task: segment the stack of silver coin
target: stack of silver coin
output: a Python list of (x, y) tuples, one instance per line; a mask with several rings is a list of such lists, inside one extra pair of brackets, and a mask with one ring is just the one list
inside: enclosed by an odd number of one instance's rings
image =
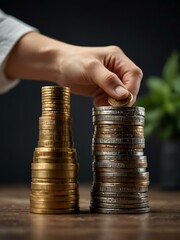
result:
[(93, 108), (93, 114), (94, 133), (92, 141), (92, 148), (94, 160), (92, 165), (93, 171), (93, 180), (91, 194), (91, 204), (90, 208), (91, 212), (102, 213), (145, 213), (150, 211), (148, 200), (148, 196), (149, 174), (146, 170), (147, 166), (147, 159), (144, 153), (145, 144), (144, 131), (145, 109), (141, 107), (129, 107), (107, 106)]

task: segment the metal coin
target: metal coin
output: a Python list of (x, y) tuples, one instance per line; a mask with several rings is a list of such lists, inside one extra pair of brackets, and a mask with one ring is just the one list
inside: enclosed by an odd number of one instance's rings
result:
[(99, 115), (97, 116), (93, 116), (93, 122), (96, 123), (96, 122), (100, 124), (120, 124), (124, 123), (122, 124), (135, 125), (144, 125), (144, 117), (142, 116), (124, 116), (108, 115)]
[(140, 139), (144, 138), (144, 134), (130, 133), (114, 133), (116, 134), (112, 133), (107, 133), (99, 132), (95, 132), (93, 136), (93, 139), (98, 138), (106, 138), (121, 139), (128, 139), (133, 138), (131, 139), (136, 139), (140, 138)]
[(94, 178), (93, 178), (95, 182), (104, 183), (117, 183), (122, 187), (140, 187), (147, 186), (149, 185), (149, 181), (138, 181), (134, 182), (130, 181), (129, 182), (127, 181), (125, 182), (121, 181), (121, 178), (109, 177), (105, 177), (101, 178), (103, 177), (94, 176)]
[(109, 167), (111, 172), (111, 169), (117, 169), (118, 172), (118, 168), (142, 168), (140, 167), (145, 168), (147, 167), (147, 163), (146, 159), (145, 161), (128, 161), (120, 162), (112, 160), (102, 160), (98, 161), (94, 161), (92, 165), (94, 169), (99, 168), (108, 168), (109, 170)]
[(40, 214), (69, 214), (78, 213), (79, 211), (79, 207), (64, 209), (43, 209), (35, 208), (30, 206), (30, 211), (31, 213)]
[(53, 202), (48, 202), (36, 201), (38, 200), (34, 201), (30, 200), (30, 208), (48, 209), (63, 209), (74, 208), (78, 207), (78, 201), (66, 202), (59, 202), (61, 201)]
[[(32, 182), (31, 185), (31, 189), (34, 190), (51, 191), (55, 190), (58, 191), (63, 190), (64, 193), (68, 192), (68, 194), (74, 194), (74, 190), (75, 190), (79, 187), (78, 183), (66, 183), (62, 184), (54, 183), (36, 183)], [(71, 191), (66, 191), (69, 190)], [(66, 195), (65, 193), (64, 195)]]
[(135, 115), (145, 116), (145, 110), (143, 109), (139, 109), (135, 108), (137, 109), (131, 108), (127, 109), (126, 107), (126, 109), (118, 107), (111, 109), (99, 109), (101, 110), (92, 109), (92, 115), (130, 115), (137, 116)]
[(149, 207), (139, 208), (135, 209), (137, 208), (131, 209), (116, 209), (102, 208), (98, 208), (91, 206), (90, 209), (91, 212), (95, 213), (110, 214), (131, 214), (135, 213), (133, 214), (142, 213), (146, 213), (150, 212), (150, 208)]
[(144, 154), (143, 156), (143, 151), (142, 153), (141, 151), (142, 155), (128, 155), (130, 154), (126, 155), (125, 153), (122, 155), (94, 155), (94, 161), (100, 161), (105, 162), (103, 161), (111, 162), (109, 161), (116, 162), (117, 160), (117, 163), (123, 161), (124, 161), (128, 164), (133, 163), (131, 164), (136, 163), (147, 163), (147, 158)]
[(92, 141), (93, 143), (102, 144), (100, 143), (105, 144), (124, 144), (122, 143), (129, 144), (143, 144), (145, 143), (145, 139), (143, 138), (94, 138)]
[(104, 177), (98, 176), (100, 175), (96, 172), (93, 177), (94, 181), (94, 182), (111, 183), (120, 183), (118, 182), (123, 183), (139, 183), (143, 182), (143, 184), (149, 183), (149, 176), (147, 177)]
[(95, 191), (94, 193), (92, 190), (91, 195), (93, 197), (102, 197), (109, 198), (107, 197), (112, 198), (120, 198), (124, 197), (132, 199), (137, 198), (146, 198), (148, 197), (148, 193), (146, 192), (141, 193), (139, 192), (125, 192), (127, 193), (118, 192), (112, 193), (114, 192), (99, 192)]
[[(122, 157), (124, 154), (127, 158), (127, 156), (143, 156), (144, 154), (144, 153), (140, 148), (139, 151), (135, 151), (128, 149), (127, 150), (123, 149), (113, 149), (108, 151), (106, 150), (94, 150), (94, 155), (109, 156), (113, 156)], [(107, 145), (103, 146), (106, 148), (105, 146)]]
[(107, 185), (99, 184), (101, 185), (95, 185), (95, 183), (92, 187), (92, 191), (99, 192), (99, 191), (102, 192), (114, 192), (112, 193), (119, 192), (117, 193), (122, 192), (146, 192), (148, 191), (148, 187), (147, 186), (143, 187), (145, 186), (139, 187), (123, 187), (116, 185), (112, 183), (111, 183)]
[(121, 204), (109, 203), (95, 202), (93, 201), (91, 205), (92, 206), (100, 208), (118, 209), (121, 208), (119, 209), (124, 208), (122, 209), (126, 208), (128, 209), (135, 208), (140, 208), (149, 207), (147, 202), (143, 203), (131, 204)]
[(146, 172), (146, 168), (105, 168), (93, 167), (94, 172), (98, 174), (99, 175), (104, 174), (104, 173), (108, 175), (106, 176), (111, 176), (111, 173), (113, 177), (114, 175), (116, 176), (120, 173), (142, 173)]
[(62, 202), (77, 202), (79, 200), (79, 196), (77, 195), (71, 195), (63, 196), (65, 195), (59, 196), (55, 196), (47, 194), (48, 195), (38, 195), (30, 194), (30, 200), (33, 202), (40, 202), (45, 203), (43, 202), (47, 203)]
[(77, 178), (77, 171), (66, 171), (50, 170), (32, 170), (32, 178), (37, 178), (42, 179), (40, 178), (47, 179), (54, 179), (59, 178), (61, 179), (66, 178), (64, 179), (73, 178)]
[(125, 106), (132, 103), (133, 99), (133, 96), (131, 92), (129, 92), (128, 97), (126, 99), (118, 100), (115, 99), (111, 97), (108, 97), (108, 103), (112, 106), (118, 106), (122, 107), (120, 106)]
[(66, 157), (68, 158), (64, 158), (58, 157), (60, 158), (55, 157), (57, 158), (53, 157), (48, 157), (44, 156), (46, 157), (33, 157), (33, 162), (36, 163), (55, 163), (59, 164), (68, 163), (66, 164), (71, 163), (76, 164), (77, 160), (74, 158), (70, 158)]
[(130, 112), (128, 111), (133, 112), (131, 111), (135, 112), (136, 111), (145, 112), (145, 108), (143, 107), (135, 106), (127, 107), (111, 106), (100, 106), (96, 107), (92, 107), (94, 108), (91, 110), (95, 111), (114, 110), (122, 110), (124, 112)]
[(126, 205), (131, 204), (146, 203), (148, 202), (148, 198), (147, 197), (143, 198), (128, 198), (126, 197), (122, 198), (106, 197), (93, 197), (92, 200), (93, 198), (92, 202), (94, 203), (95, 202), (104, 203), (119, 204), (128, 204)]
[(32, 180), (33, 183), (55, 183), (59, 184), (70, 183), (75, 183), (77, 182), (77, 178), (56, 178), (58, 177), (54, 178), (43, 178), (33, 177)]
[(147, 177), (149, 176), (149, 172), (130, 172), (125, 171), (121, 172), (117, 172), (117, 173), (115, 172), (111, 173), (103, 172), (99, 172), (98, 175), (100, 177), (123, 177), (121, 176), (126, 177)]
[(93, 151), (100, 150), (104, 150), (105, 147), (107, 151), (114, 150), (112, 149), (116, 150), (123, 149), (127, 149), (127, 151), (130, 149), (138, 149), (138, 148), (140, 149), (145, 148), (145, 144), (127, 144), (124, 143), (120, 144), (92, 144), (92, 149)]
[(79, 168), (79, 164), (72, 164), (68, 163), (70, 164), (66, 163), (68, 164), (57, 163), (59, 164), (55, 163), (32, 163), (31, 165), (31, 169), (34, 170), (62, 170), (62, 171), (66, 170), (64, 171), (69, 170), (67, 171), (72, 170), (78, 170)]
[(100, 132), (107, 133), (112, 133), (110, 134), (115, 133), (113, 134), (117, 133), (124, 134), (130, 133), (143, 134), (144, 132), (144, 127), (142, 126), (134, 125), (136, 126), (132, 125), (129, 125), (131, 126), (127, 125), (120, 124), (112, 125), (114, 124), (108, 125), (99, 125), (99, 124), (94, 126), (94, 133), (102, 133)]

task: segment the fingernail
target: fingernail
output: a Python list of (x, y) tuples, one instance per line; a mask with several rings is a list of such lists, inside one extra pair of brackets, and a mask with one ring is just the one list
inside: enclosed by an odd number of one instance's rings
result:
[(119, 97), (123, 97), (124, 95), (124, 98), (128, 97), (129, 93), (130, 92), (126, 89), (120, 86), (119, 86), (115, 88), (115, 91), (118, 96)]

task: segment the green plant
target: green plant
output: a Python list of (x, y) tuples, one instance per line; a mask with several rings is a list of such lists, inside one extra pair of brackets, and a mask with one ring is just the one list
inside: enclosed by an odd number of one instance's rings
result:
[(148, 137), (155, 131), (160, 139), (165, 140), (176, 139), (180, 139), (180, 66), (179, 59), (180, 55), (176, 52), (173, 52), (166, 62), (163, 68), (162, 73), (162, 77), (154, 76), (150, 76), (146, 81), (147, 87), (149, 91), (148, 95), (143, 96), (139, 96), (136, 105), (145, 107), (146, 111), (145, 130), (145, 136)]

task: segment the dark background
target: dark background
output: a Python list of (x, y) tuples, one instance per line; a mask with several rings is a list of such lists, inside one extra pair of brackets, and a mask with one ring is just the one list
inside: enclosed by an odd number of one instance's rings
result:
[[(5, 0), (0, 0), (0, 8), (9, 14), (13, 15), (31, 25), (36, 27), (44, 34), (63, 41), (74, 44), (88, 46), (97, 46), (114, 44), (120, 46), (124, 51), (144, 72), (144, 76), (139, 95), (147, 93), (145, 82), (149, 75), (160, 75), (163, 65), (173, 50), (180, 50), (180, 10), (179, 1), (168, 0), (146, 1), (118, 1), (113, 0), (95, 1), (73, 1), (65, 0), (53, 1)], [(22, 81), (18, 86), (6, 94), (0, 96), (0, 183), (9, 182), (31, 182), (31, 166), (32, 156), (34, 149), (37, 145), (38, 137), (38, 118), (41, 114), (41, 86), (50, 84), (46, 82)], [(92, 180), (91, 161), (92, 163), (91, 148), (91, 140), (93, 132), (91, 117), (92, 100), (89, 98), (72, 95), (72, 110), (74, 142), (78, 153), (78, 159), (80, 163), (80, 167), (79, 178), (80, 182), (87, 182)], [(146, 147), (145, 151), (148, 159), (151, 181), (152, 184), (158, 184), (161, 170), (160, 165), (160, 150), (161, 144), (154, 135), (151, 138), (146, 140)]]

